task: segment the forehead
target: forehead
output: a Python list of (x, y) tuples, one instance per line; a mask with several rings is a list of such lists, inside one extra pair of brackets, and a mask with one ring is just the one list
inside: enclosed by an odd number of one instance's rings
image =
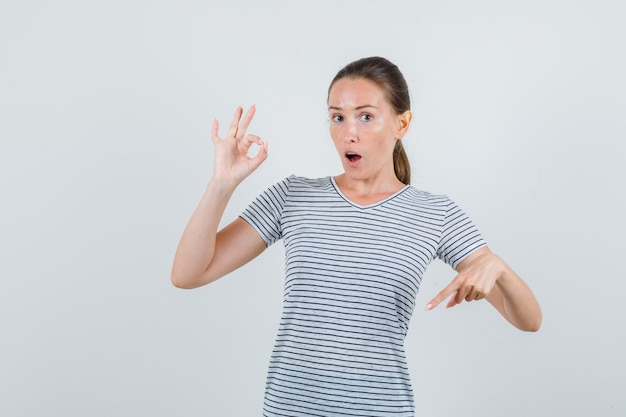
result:
[(329, 92), (328, 103), (329, 107), (347, 108), (365, 106), (363, 105), (380, 106), (386, 102), (385, 92), (378, 84), (364, 78), (343, 78), (334, 83)]

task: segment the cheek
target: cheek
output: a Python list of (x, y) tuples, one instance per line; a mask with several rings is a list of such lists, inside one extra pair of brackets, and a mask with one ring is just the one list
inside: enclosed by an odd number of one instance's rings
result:
[(336, 141), (343, 137), (344, 131), (343, 127), (341, 125), (335, 124), (331, 124), (329, 127), (329, 131), (331, 138), (332, 136), (333, 141)]
[(386, 134), (384, 133), (389, 133), (390, 129), (390, 125), (386, 117), (378, 117), (373, 120), (368, 122), (361, 122), (360, 125), (361, 129), (373, 135), (377, 135), (378, 136)]
[(332, 124), (329, 128), (329, 132), (334, 145), (337, 147), (340, 141), (339, 140), (340, 136), (339, 134), (339, 130), (336, 126), (332, 126)]

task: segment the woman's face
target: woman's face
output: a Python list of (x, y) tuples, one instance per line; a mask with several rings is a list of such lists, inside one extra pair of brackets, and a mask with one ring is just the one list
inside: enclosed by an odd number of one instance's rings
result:
[(341, 158), (346, 175), (350, 178), (360, 180), (385, 179), (385, 176), (395, 176), (393, 165), (393, 151), (396, 141), (404, 135), (410, 121), (410, 111), (401, 116), (396, 114), (386, 99), (384, 92), (377, 84), (363, 78), (350, 79), (344, 78), (336, 82), (329, 91), (328, 106), (330, 122), (330, 134)]

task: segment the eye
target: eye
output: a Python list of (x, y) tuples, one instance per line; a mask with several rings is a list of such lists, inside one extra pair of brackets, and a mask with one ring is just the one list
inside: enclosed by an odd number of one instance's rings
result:
[(361, 115), (360, 118), (361, 121), (370, 121), (372, 120), (372, 116), (369, 114), (365, 113)]
[(341, 115), (337, 114), (336, 114), (332, 116), (332, 121), (335, 122), (340, 122), (344, 119), (343, 118)]

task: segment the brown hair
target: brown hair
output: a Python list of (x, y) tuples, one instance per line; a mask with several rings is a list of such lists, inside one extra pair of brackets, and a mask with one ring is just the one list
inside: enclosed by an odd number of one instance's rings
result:
[[(397, 66), (385, 58), (379, 57), (366, 57), (350, 63), (340, 70), (333, 79), (328, 90), (329, 95), (332, 87), (339, 80), (345, 78), (355, 79), (356, 78), (362, 78), (374, 82), (384, 90), (385, 95), (393, 110), (399, 115), (410, 109), (410, 97), (407, 82)], [(394, 170), (397, 177), (401, 182), (407, 185), (410, 184), (411, 172), (409, 160), (401, 140), (397, 140), (394, 148), (393, 155)]]

